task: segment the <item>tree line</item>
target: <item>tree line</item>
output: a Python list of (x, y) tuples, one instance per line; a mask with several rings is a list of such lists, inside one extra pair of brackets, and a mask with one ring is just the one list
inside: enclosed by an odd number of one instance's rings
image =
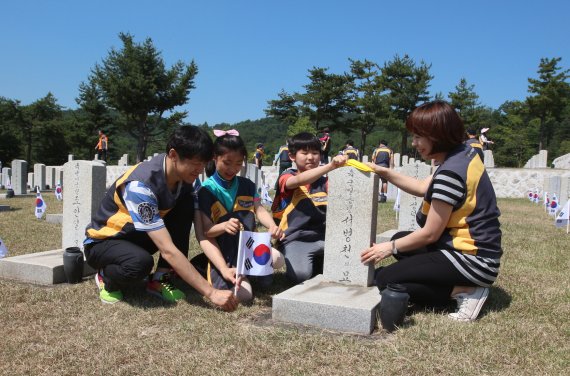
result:
[[(430, 96), (431, 65), (423, 61), (417, 62), (409, 55), (397, 56), (381, 65), (369, 60), (348, 60), (347, 72), (335, 73), (324, 67), (308, 68), (308, 83), (297, 92), (289, 93), (282, 91), (267, 101), (266, 118), (233, 124), (199, 125), (210, 131), (214, 128), (238, 128), (252, 154), (257, 143), (263, 143), (269, 156), (264, 159), (267, 165), (286, 137), (304, 129), (317, 133), (328, 127), (333, 135), (333, 150), (341, 150), (346, 139), (354, 139), (365, 154), (369, 154), (380, 139), (387, 139), (392, 148), (404, 154), (410, 151), (410, 139), (404, 125), (406, 117), (421, 103), (434, 99), (447, 99), (459, 112), (468, 128), (491, 128), (490, 137), (495, 143), (493, 149), (496, 164), (505, 167), (520, 167), (539, 150), (548, 149), (550, 159), (570, 152), (570, 97), (569, 70), (561, 67), (561, 58), (541, 58), (536, 76), (528, 79), (528, 97), (521, 101), (507, 101), (496, 109), (482, 105), (473, 85), (464, 78), (445, 96), (442, 92)], [(67, 155), (72, 154), (78, 159), (93, 159), (98, 129), (103, 129), (109, 136), (109, 158), (114, 161), (126, 152), (132, 161), (142, 161), (146, 156), (163, 150), (166, 138), (175, 127), (190, 124), (185, 120), (187, 113), (175, 109), (189, 102), (198, 68), (194, 61), (187, 63), (180, 61), (168, 68), (150, 38), (138, 44), (131, 34), (120, 33), (122, 48), (111, 50), (101, 63), (96, 64), (78, 88), (77, 109), (64, 109), (51, 92), (27, 106), (16, 99), (0, 97), (0, 159), (5, 165), (13, 159), (25, 159), (32, 165), (36, 163), (59, 165), (67, 161)]]

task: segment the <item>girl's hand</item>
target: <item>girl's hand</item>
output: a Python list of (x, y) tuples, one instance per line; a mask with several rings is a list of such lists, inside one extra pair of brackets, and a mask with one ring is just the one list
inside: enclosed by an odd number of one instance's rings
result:
[(346, 164), (348, 157), (345, 155), (337, 155), (331, 160), (330, 165), (334, 168), (332, 169), (340, 167)]
[(285, 237), (285, 233), (277, 226), (276, 225), (272, 225), (271, 227), (270, 225), (269, 231), (271, 234), (272, 238), (279, 240), (281, 240)]
[(370, 247), (364, 250), (361, 254), (361, 262), (364, 264), (372, 263), (373, 264), (386, 258), (392, 255), (392, 246), (390, 242), (383, 242), (385, 243), (374, 244)]
[(232, 235), (236, 235), (239, 232), (240, 228), (240, 223), (239, 219), (235, 218), (230, 218), (229, 220), (225, 222), (224, 227), (224, 231)]
[(236, 268), (232, 268), (234, 267), (230, 268), (226, 268), (222, 271), (221, 272), (223, 278), (227, 281), (233, 283), (231, 284), (236, 284), (237, 279), (236, 278), (236, 272), (237, 272)]

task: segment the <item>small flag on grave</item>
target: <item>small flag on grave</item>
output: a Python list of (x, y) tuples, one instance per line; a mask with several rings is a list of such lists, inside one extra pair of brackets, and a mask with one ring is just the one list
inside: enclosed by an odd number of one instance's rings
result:
[(272, 258), (271, 253), (271, 234), (268, 232), (260, 232), (240, 231), (237, 264), (237, 275), (242, 275), (263, 276), (273, 274)]
[(43, 216), (47, 208), (45, 201), (44, 201), (40, 192), (39, 187), (37, 187), (36, 199), (35, 212), (37, 219), (41, 219)]
[(5, 244), (1, 238), (0, 239), (0, 258), (1, 258), (5, 257), (8, 253), (8, 250)]
[(553, 216), (556, 216), (556, 214), (558, 211), (558, 202), (557, 198), (555, 194), (554, 193), (550, 202), (549, 209), (549, 214)]
[(60, 183), (58, 183), (55, 190), (55, 196), (57, 200), (61, 201), (63, 198), (62, 192), (62, 188)]
[(567, 229), (567, 233), (569, 232), (570, 222), (570, 200), (568, 200), (565, 205), (564, 205), (556, 218), (555, 222), (555, 226), (559, 228), (565, 227), (565, 225)]

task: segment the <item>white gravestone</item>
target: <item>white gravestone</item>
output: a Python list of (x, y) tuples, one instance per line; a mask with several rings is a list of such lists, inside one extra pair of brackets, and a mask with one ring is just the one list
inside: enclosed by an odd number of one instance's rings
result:
[(34, 186), (38, 186), (41, 190), (45, 190), (46, 186), (46, 166), (43, 164), (36, 163), (38, 164), (34, 164)]
[(408, 159), (410, 158), (406, 155), (405, 155), (403, 156), (402, 157), (402, 161), (401, 165), (404, 166), (408, 164)]
[(484, 150), (484, 164), (485, 168), (493, 168), (495, 167), (493, 154), (491, 150)]
[(400, 167), (401, 163), (400, 158), (400, 153), (394, 153), (393, 157), (394, 161), (394, 167)]
[(27, 162), (23, 160), (12, 160), (12, 179), (11, 183), (15, 195), (22, 195), (27, 194), (26, 183), (27, 185)]
[(27, 185), (30, 190), (34, 190), (35, 193), (35, 187), (34, 174), (35, 173), (31, 172), (29, 174), (28, 172)]
[[(400, 204), (398, 231), (413, 231), (419, 228), (419, 227), (416, 221), (416, 214), (421, 208), (423, 197), (417, 197), (409, 194), (401, 190)], [(420, 180), (427, 178), (431, 172), (431, 167), (427, 164), (417, 162), (419, 163), (409, 164), (401, 168), (402, 174), (413, 177)]]
[(62, 248), (75, 247), (79, 247), (83, 250), (83, 242), (85, 238), (85, 228), (91, 220), (92, 213), (96, 212), (105, 193), (106, 169), (104, 165), (95, 162), (79, 160), (68, 162), (64, 165), (63, 190), (63, 213), (62, 236)]
[(374, 270), (373, 265), (363, 265), (360, 261), (360, 252), (368, 247), (375, 240), (378, 187), (378, 178), (376, 174), (364, 173), (352, 167), (337, 168), (329, 173), (327, 214), (325, 244), (325, 250), (323, 276), (328, 281), (363, 286), (371, 286)]

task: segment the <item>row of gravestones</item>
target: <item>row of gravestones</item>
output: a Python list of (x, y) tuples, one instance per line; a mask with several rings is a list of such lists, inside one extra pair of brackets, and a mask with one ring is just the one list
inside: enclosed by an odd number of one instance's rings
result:
[(33, 173), (28, 173), (28, 163), (24, 160), (12, 160), (11, 167), (3, 167), (0, 179), (0, 186), (5, 189), (11, 186), (15, 195), (24, 195), (28, 193), (28, 189), (34, 189), (38, 186), (41, 190), (48, 189), (54, 189), (57, 184), (61, 184), (63, 180), (63, 170), (61, 166), (47, 166), (43, 164), (35, 164)]
[(540, 149), (539, 154), (534, 155), (528, 160), (524, 166), (524, 168), (545, 168), (547, 167), (547, 163), (548, 151), (546, 150), (541, 150)]

